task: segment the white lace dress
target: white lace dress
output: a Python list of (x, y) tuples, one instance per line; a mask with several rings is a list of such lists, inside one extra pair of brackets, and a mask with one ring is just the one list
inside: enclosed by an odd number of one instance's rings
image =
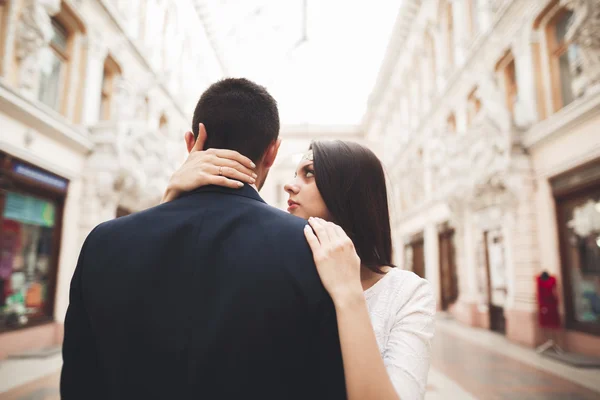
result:
[(434, 333), (434, 317), (436, 310), (434, 294), (430, 283), (412, 272), (393, 268), (373, 286), (364, 292), (371, 320), (379, 348), (387, 370), (393, 384), (401, 400), (415, 400), (424, 398), (430, 361), (431, 343)]

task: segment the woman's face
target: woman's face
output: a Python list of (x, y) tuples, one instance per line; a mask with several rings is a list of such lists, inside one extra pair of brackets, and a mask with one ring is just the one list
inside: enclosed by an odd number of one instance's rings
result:
[(289, 194), (288, 205), (288, 212), (296, 216), (306, 219), (310, 217), (318, 217), (327, 220), (331, 220), (329, 212), (316, 185), (315, 177), (312, 160), (305, 157), (299, 164), (296, 171), (294, 179), (289, 183), (284, 186), (284, 190)]

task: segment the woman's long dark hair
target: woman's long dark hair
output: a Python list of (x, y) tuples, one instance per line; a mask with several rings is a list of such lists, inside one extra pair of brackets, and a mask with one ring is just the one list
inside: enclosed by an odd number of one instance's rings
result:
[(335, 223), (341, 226), (352, 241), (363, 266), (377, 273), (382, 273), (381, 266), (392, 266), (392, 245), (389, 210), (384, 170), (380, 161), (372, 151), (357, 143), (335, 140), (337, 141), (314, 141), (309, 148), (313, 151), (313, 162), (317, 187)]

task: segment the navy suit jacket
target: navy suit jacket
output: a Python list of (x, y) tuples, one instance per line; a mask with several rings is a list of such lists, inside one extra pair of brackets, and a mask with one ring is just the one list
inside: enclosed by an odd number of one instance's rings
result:
[(303, 232), (305, 221), (267, 205), (253, 188), (246, 186), (239, 190), (208, 186), (192, 192), (174, 201), (99, 225), (88, 236), (83, 246), (70, 288), (70, 301), (65, 323), (61, 392), (62, 400), (117, 399), (346, 399), (340, 346), (333, 304), (321, 283)]

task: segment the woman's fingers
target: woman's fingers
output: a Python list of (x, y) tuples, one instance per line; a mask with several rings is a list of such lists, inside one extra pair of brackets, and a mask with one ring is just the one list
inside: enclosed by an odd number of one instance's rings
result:
[(224, 158), (217, 157), (215, 161), (215, 165), (224, 167), (223, 170), (226, 167), (234, 169), (241, 173), (251, 177), (252, 178), (256, 178), (254, 171), (248, 168), (236, 161)]
[(209, 184), (237, 189), (241, 188), (244, 184), (242, 182), (235, 180), (230, 179), (224, 176), (214, 175), (210, 175), (207, 180), (207, 184)]
[(314, 254), (319, 248), (321, 246), (317, 237), (314, 233), (313, 230), (310, 225), (305, 225), (304, 229), (304, 233), (307, 241), (310, 247)]
[(253, 169), (256, 167), (254, 163), (249, 158), (244, 156), (238, 152), (233, 150), (221, 149), (211, 149), (207, 151), (209, 151), (216, 155), (217, 157), (234, 161), (249, 169)]
[(255, 184), (255, 179), (251, 176), (241, 172), (233, 168), (226, 166), (215, 166), (211, 170), (212, 174), (218, 176), (222, 176), (251, 184)]
[(319, 241), (322, 245), (327, 243), (330, 242), (330, 238), (327, 231), (326, 227), (322, 220), (318, 219), (320, 218), (314, 218), (312, 217), (308, 219), (309, 223), (313, 229)]

